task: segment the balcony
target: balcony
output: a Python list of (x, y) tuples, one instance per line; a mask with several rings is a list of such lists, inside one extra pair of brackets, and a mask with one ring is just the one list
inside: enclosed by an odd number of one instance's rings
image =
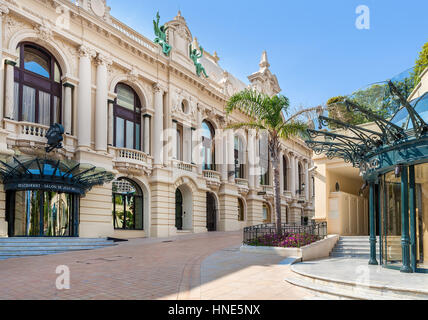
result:
[(111, 147), (110, 148), (114, 155), (113, 164), (114, 168), (120, 172), (128, 174), (130, 173), (135, 174), (139, 174), (144, 173), (150, 176), (152, 171), (153, 165), (153, 158), (141, 151), (122, 148)]
[(283, 195), (286, 199), (287, 202), (291, 202), (293, 200), (293, 196), (291, 191), (285, 191), (284, 190)]
[(243, 195), (247, 195), (249, 191), (249, 184), (248, 180), (244, 179), (235, 178), (235, 182), (238, 187), (238, 192)]
[(274, 190), (273, 186), (262, 186), (262, 190), (264, 194), (264, 198), (267, 200), (273, 199), (274, 197)]
[(203, 173), (203, 175), (207, 183), (207, 186), (212, 189), (215, 190), (216, 190), (220, 187), (221, 183), (221, 176), (219, 172), (208, 170), (204, 170)]
[[(41, 125), (41, 124), (26, 122), (19, 122), (7, 119), (4, 119), (6, 132), (8, 132), (7, 141), (8, 148), (12, 148), (17, 147), (21, 152), (32, 155), (40, 155), (45, 154), (45, 149), (47, 141), (46, 134), (49, 130), (49, 126)], [(66, 157), (73, 157), (77, 144), (77, 138), (70, 135), (64, 135), (64, 139), (63, 144), (64, 148), (56, 150), (56, 152)]]
[(184, 162), (179, 160), (173, 160), (173, 168), (176, 170), (183, 172), (194, 174), (196, 174), (197, 170), (197, 166), (193, 164)]

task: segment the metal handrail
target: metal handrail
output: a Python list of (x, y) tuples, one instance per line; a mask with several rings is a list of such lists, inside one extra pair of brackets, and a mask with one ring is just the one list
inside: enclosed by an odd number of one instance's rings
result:
[[(298, 247), (307, 243), (300, 239), (309, 236), (316, 240), (321, 240), (327, 237), (327, 222), (320, 222), (322, 223), (313, 224), (304, 226), (295, 224), (292, 225), (283, 223), (281, 225), (282, 235), (297, 235), (296, 239)], [(243, 243), (247, 245), (250, 245), (254, 243), (261, 242), (269, 246), (274, 245), (278, 238), (277, 233), (276, 224), (263, 224), (244, 228)]]

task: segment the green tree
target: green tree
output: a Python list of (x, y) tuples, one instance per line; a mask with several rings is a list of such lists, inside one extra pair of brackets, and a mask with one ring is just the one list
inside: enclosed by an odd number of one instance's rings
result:
[(417, 60), (416, 59), (416, 64), (414, 72), (415, 72), (414, 81), (415, 79), (415, 85), (419, 84), (421, 80), (420, 75), (421, 77), (422, 72), (428, 67), (428, 42), (426, 43), (425, 43), (421, 51)]
[(283, 114), (284, 111), (286, 115), (289, 108), (289, 100), (286, 96), (279, 95), (271, 97), (251, 90), (244, 90), (231, 97), (227, 104), (226, 110), (229, 115), (235, 110), (239, 110), (251, 118), (250, 122), (245, 122), (233, 124), (227, 127), (227, 129), (237, 129), (244, 128), (268, 132), (268, 147), (272, 162), (274, 173), (274, 210), (276, 214), (276, 226), (278, 235), (282, 235), (281, 220), (280, 164), (280, 147), (281, 139), (285, 139), (302, 134), (306, 131), (307, 126), (297, 119), (302, 113), (302, 111), (286, 120)]

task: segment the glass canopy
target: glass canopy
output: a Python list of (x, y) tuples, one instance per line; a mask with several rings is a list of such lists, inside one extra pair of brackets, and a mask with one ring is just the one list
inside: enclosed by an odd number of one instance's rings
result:
[(25, 157), (14, 157), (7, 161), (0, 160), (0, 177), (5, 186), (5, 190), (46, 190), (50, 191), (71, 193), (85, 195), (93, 186), (101, 185), (113, 181), (114, 175), (102, 168), (98, 168), (89, 164), (82, 164), (73, 160), (58, 160), (44, 159)]

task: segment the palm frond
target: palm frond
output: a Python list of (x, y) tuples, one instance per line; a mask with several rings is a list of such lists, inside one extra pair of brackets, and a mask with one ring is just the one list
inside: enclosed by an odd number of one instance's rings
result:
[(262, 124), (258, 122), (244, 122), (240, 123), (236, 123), (228, 125), (225, 129), (231, 129), (236, 130), (245, 128), (248, 129), (266, 130), (266, 127)]
[(226, 108), (226, 112), (229, 114), (235, 110), (239, 110), (245, 114), (251, 117), (255, 117), (259, 119), (265, 115), (271, 98), (263, 94), (247, 89), (236, 94), (231, 97), (228, 102)]
[(288, 139), (291, 137), (300, 135), (305, 133), (307, 129), (307, 125), (301, 122), (295, 122), (285, 123), (280, 127), (278, 131), (278, 135), (283, 139)]

